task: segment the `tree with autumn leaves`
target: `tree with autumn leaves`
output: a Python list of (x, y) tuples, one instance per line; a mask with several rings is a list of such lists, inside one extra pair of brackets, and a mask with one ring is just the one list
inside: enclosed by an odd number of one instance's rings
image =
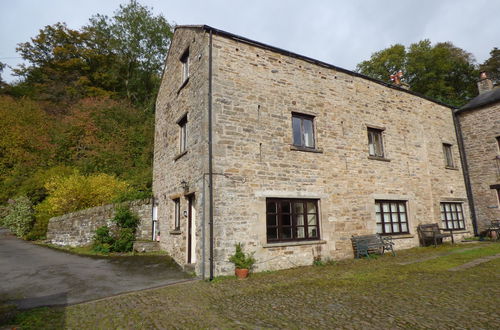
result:
[[(87, 25), (77, 30), (69, 28), (64, 22), (45, 27), (30, 41), (18, 45), (18, 51), (26, 63), (13, 70), (22, 80), (10, 85), (2, 83), (0, 87), (0, 180), (0, 205), (11, 205), (3, 209), (16, 210), (33, 210), (35, 218), (34, 229), (27, 236), (31, 238), (43, 237), (49, 217), (109, 202), (148, 197), (151, 193), (154, 122), (154, 103), (161, 78), (162, 70), (172, 34), (172, 27), (162, 15), (153, 15), (152, 10), (133, 0), (118, 9), (112, 17), (97, 15), (92, 17)], [(16, 203), (25, 203), (27, 197), (34, 207), (17, 207)]]

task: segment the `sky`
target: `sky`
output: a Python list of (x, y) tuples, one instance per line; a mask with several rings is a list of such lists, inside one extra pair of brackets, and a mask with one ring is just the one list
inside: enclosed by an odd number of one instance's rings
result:
[[(287, 0), (138, 0), (141, 4), (151, 7), (155, 15), (161, 14), (171, 23), (180, 25), (189, 24), (206, 24), (226, 31), (335, 65), (353, 71), (357, 64), (370, 58), (373, 53), (398, 43), (406, 46), (424, 39), (430, 39), (432, 43), (450, 41), (455, 45), (473, 54), (479, 64), (484, 62), (493, 48), (500, 47), (500, 0), (342, 0)], [(86, 24), (91, 16), (98, 13), (111, 16), (117, 8), (129, 0), (0, 0), (0, 61), (14, 67), (23, 61), (15, 51), (17, 43), (29, 41), (44, 26), (66, 21), (69, 28), (77, 29)], [(10, 75), (11, 71), (7, 68), (2, 75), (4, 80), (11, 82), (16, 78)]]

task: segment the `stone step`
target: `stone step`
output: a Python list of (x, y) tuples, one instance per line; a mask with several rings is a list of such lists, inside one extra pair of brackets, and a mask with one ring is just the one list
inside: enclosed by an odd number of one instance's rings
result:
[(135, 241), (133, 244), (133, 250), (136, 252), (150, 252), (159, 251), (160, 249), (159, 242), (155, 241)]

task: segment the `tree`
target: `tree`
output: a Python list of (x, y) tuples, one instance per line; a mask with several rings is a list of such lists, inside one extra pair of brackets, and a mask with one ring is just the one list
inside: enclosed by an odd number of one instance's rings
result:
[(129, 99), (132, 103), (152, 109), (161, 77), (161, 73), (172, 35), (171, 26), (162, 15), (154, 16), (150, 8), (140, 5), (136, 0), (132, 0), (126, 5), (121, 5), (112, 18), (97, 14), (90, 19), (88, 25), (79, 30), (74, 30), (67, 27), (65, 23), (57, 23), (41, 29), (38, 35), (27, 42), (19, 44), (17, 50), (29, 65), (22, 65), (15, 70), (16, 74), (25, 78), (21, 85), (26, 85), (31, 94), (39, 100), (51, 102), (50, 106), (71, 104), (82, 98), (92, 96), (108, 96)]
[(373, 54), (369, 60), (358, 63), (356, 70), (363, 74), (383, 81), (390, 82), (389, 76), (397, 71), (402, 70), (404, 74), (403, 78), (405, 82), (409, 84), (411, 90), (433, 99), (455, 106), (461, 106), (471, 98), (477, 95), (476, 84), (478, 73), (473, 56), (464, 50), (455, 46), (449, 42), (436, 43), (433, 47), (428, 39), (412, 44), (406, 48), (402, 45), (398, 44)]
[(500, 84), (500, 50), (496, 47), (490, 51), (490, 58), (487, 59), (484, 63), (480, 65), (480, 71), (484, 71), (487, 72), (489, 78), (496, 84)]

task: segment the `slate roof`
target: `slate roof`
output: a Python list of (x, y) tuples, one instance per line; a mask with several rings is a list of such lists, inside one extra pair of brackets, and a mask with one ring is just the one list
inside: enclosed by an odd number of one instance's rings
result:
[(479, 95), (470, 101), (465, 105), (456, 111), (456, 112), (460, 112), (468, 110), (470, 110), (488, 105), (493, 103), (500, 102), (500, 88), (494, 88), (494, 89)]

